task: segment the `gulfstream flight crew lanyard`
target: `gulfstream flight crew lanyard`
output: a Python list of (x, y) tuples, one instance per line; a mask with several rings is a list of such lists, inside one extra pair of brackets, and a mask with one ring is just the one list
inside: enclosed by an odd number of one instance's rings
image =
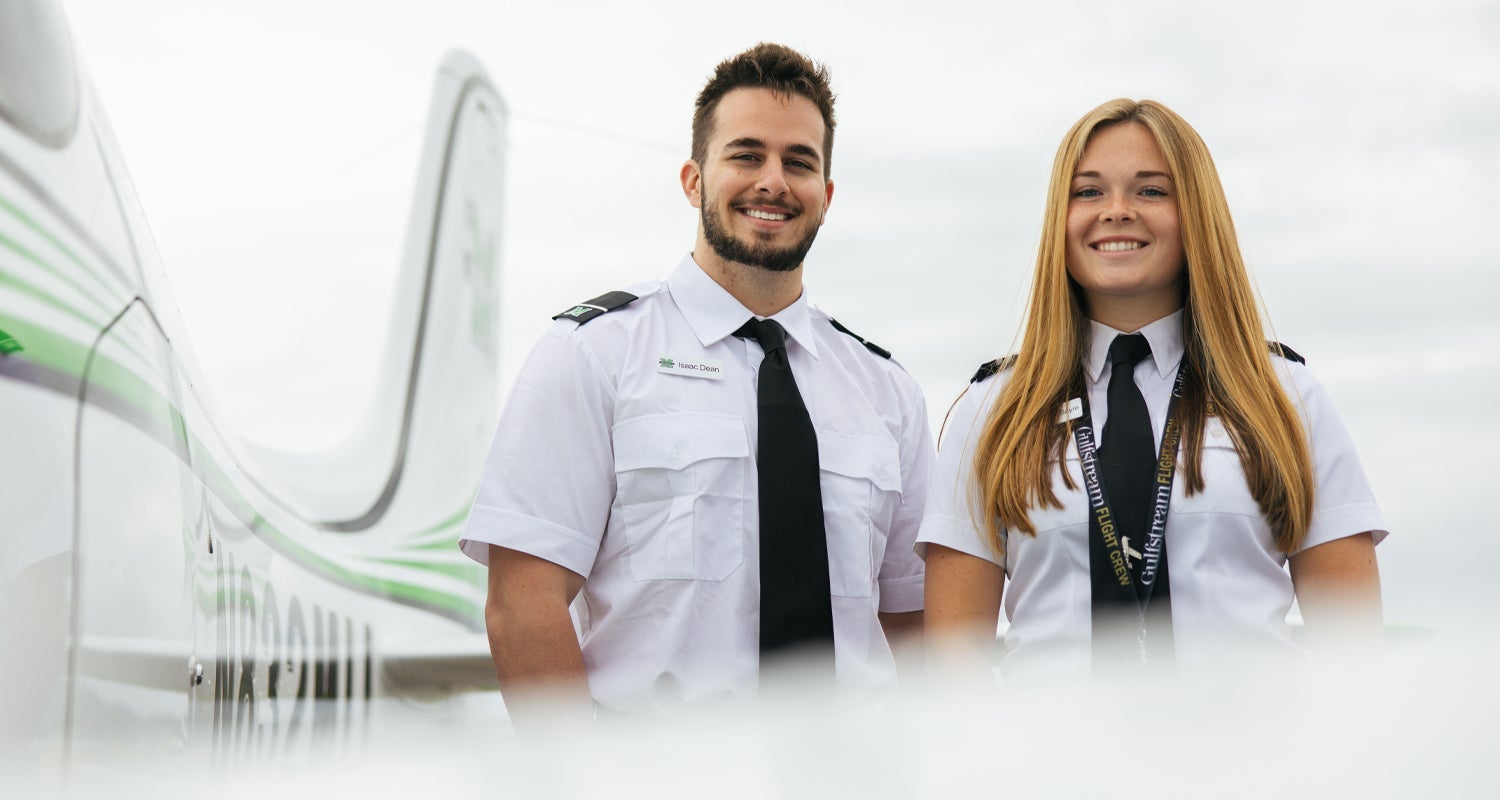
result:
[[(1116, 574), (1119, 600), (1126, 605), (1133, 603), (1140, 613), (1140, 636), (1144, 648), (1145, 614), (1153, 592), (1161, 560), (1165, 555), (1165, 525), (1170, 506), (1181, 427), (1177, 411), (1188, 371), (1188, 361), (1183, 359), (1173, 386), (1158, 459), (1154, 485), (1155, 493), (1150, 529), (1141, 551), (1127, 550), (1121, 540), (1105, 487), (1101, 481), (1087, 390), (1081, 392), (1082, 417), (1073, 429), (1091, 511), (1090, 536), (1101, 536)], [(1129, 566), (1132, 556), (1140, 562), (1138, 570)]]

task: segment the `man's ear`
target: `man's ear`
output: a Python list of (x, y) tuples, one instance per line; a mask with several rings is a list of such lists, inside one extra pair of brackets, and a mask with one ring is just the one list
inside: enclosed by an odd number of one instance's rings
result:
[(680, 172), (680, 178), (684, 194), (694, 208), (702, 208), (702, 175), (698, 164), (692, 160), (688, 160), (683, 165)]

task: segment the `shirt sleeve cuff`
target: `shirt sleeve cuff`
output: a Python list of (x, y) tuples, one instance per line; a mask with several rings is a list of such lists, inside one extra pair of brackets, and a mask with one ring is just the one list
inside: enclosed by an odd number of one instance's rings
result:
[(1362, 503), (1324, 510), (1314, 514), (1301, 550), (1306, 550), (1317, 545), (1366, 532), (1372, 532), (1373, 543), (1378, 544), (1388, 536), (1382, 516), (1377, 505), (1373, 503)]
[(488, 565), (489, 545), (496, 545), (528, 554), (549, 561), (587, 578), (595, 561), (599, 545), (598, 541), (551, 522), (492, 507), (475, 505), (471, 511), (458, 546), (463, 553), (481, 564)]
[(972, 521), (934, 514), (924, 518), (914, 549), (918, 556), (926, 559), (926, 543), (936, 544), (986, 560), (1004, 568), (1004, 561), (974, 528)]
[(924, 601), (924, 575), (919, 574), (905, 577), (879, 580), (880, 592), (879, 613), (903, 613), (923, 610)]

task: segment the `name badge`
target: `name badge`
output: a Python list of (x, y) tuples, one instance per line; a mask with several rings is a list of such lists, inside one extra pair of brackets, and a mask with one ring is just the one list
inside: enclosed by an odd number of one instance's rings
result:
[(721, 363), (717, 361), (698, 359), (681, 359), (669, 356), (662, 356), (658, 358), (657, 372), (690, 377), (718, 380), (723, 379), (724, 375)]
[(1083, 408), (1081, 398), (1072, 398), (1065, 403), (1059, 415), (1058, 424), (1083, 417)]

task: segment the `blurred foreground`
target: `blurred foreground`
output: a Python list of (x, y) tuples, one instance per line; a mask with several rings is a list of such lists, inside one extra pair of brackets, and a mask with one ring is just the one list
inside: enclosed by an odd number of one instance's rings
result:
[[(428, 796), (586, 798), (969, 797), (971, 792), (1019, 797), (1180, 796), (1495, 797), (1500, 730), (1493, 722), (1500, 700), (1492, 675), (1500, 648), (1483, 627), (1469, 626), (1462, 635), (1449, 628), (1425, 641), (1402, 641), (1380, 658), (1326, 659), (1301, 670), (1241, 677), (1213, 685), (1138, 681), (1134, 685), (1000, 692), (986, 686), (909, 686), (877, 707), (842, 708), (819, 697), (789, 697), (751, 709), (722, 710), (672, 724), (610, 720), (581, 735), (555, 735), (521, 743), (510, 733), (498, 695), (476, 692), (455, 712), (392, 705), (373, 709), (379, 724), (355, 741), (325, 743), (295, 757), (260, 749), (230, 764), (168, 752), (153, 764), (104, 768), (77, 753), (66, 786), (35, 763), (4, 763), (6, 796), (145, 798), (210, 788), (217, 798), (407, 797), (416, 791)], [(15, 775), (33, 776), (17, 786)]]

